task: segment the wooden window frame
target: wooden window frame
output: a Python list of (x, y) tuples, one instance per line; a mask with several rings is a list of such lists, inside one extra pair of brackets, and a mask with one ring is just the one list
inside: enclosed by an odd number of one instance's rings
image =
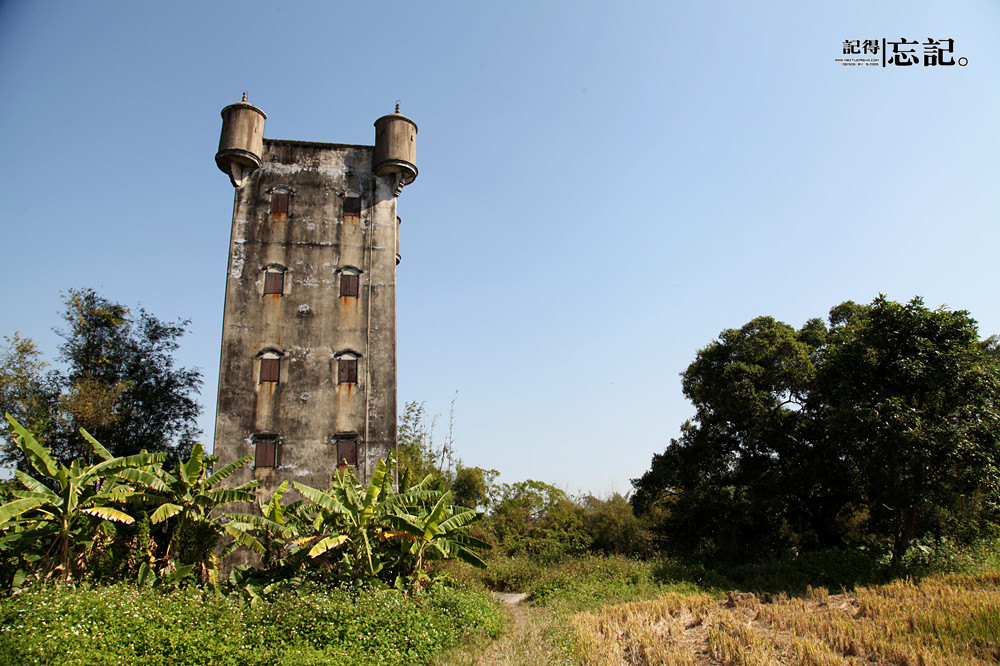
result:
[(290, 192), (283, 190), (274, 190), (271, 194), (269, 214), (273, 216), (280, 215), (288, 215), (290, 204)]
[(343, 200), (343, 217), (360, 217), (362, 207), (361, 196), (345, 196)]
[(357, 468), (358, 462), (359, 441), (357, 436), (345, 437), (335, 439), (334, 446), (335, 444), (336, 468), (342, 470), (346, 467)]
[(280, 448), (278, 436), (268, 435), (262, 436), (254, 436), (254, 468), (275, 468), (279, 467), (279, 461)]

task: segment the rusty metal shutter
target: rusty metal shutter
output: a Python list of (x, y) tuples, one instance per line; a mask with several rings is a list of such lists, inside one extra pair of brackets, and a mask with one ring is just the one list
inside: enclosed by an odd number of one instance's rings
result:
[(340, 296), (357, 297), (359, 294), (359, 276), (355, 274), (343, 273), (341, 273), (340, 288), (341, 286)]
[(279, 382), (279, 377), (280, 359), (274, 358), (262, 358), (260, 365), (260, 382)]
[(344, 202), (344, 217), (350, 216), (359, 217), (361, 213), (361, 197), (345, 197)]
[(283, 294), (283, 283), (284, 273), (278, 272), (265, 272), (264, 294)]
[(272, 193), (270, 212), (272, 215), (283, 214), (287, 214), (289, 206), (289, 196), (287, 192), (276, 191)]
[(357, 383), (357, 359), (342, 358), (339, 360), (338, 375), (338, 383)]

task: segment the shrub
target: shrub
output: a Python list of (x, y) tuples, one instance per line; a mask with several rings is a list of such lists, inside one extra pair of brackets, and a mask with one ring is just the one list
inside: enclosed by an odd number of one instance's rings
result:
[(101, 588), (77, 589), (58, 586), (29, 590), (4, 601), (0, 609), (0, 663), (168, 664), (175, 663), (208, 664), (268, 664), (268, 657), (245, 643), (247, 638), (238, 603), (223, 597), (204, 596), (189, 592), (154, 593), (120, 585)]
[(908, 575), (925, 575), (933, 573), (963, 573), (972, 574), (998, 570), (1000, 566), (1000, 557), (998, 549), (1000, 539), (994, 538), (981, 539), (972, 543), (963, 543), (945, 537), (937, 538), (926, 536), (924, 538), (915, 540), (901, 560), (900, 566), (895, 569)]
[(724, 590), (737, 589), (756, 592), (804, 592), (810, 587), (824, 587), (831, 590), (846, 589), (888, 580), (887, 573), (880, 564), (878, 556), (868, 551), (856, 549), (829, 549), (799, 554), (752, 564), (729, 565), (719, 564), (707, 566), (701, 562), (691, 563), (668, 559), (661, 562), (655, 568), (657, 581), (687, 581), (703, 587)]
[[(557, 603), (589, 608), (595, 604), (610, 603), (637, 598), (656, 596), (666, 590), (653, 578), (653, 565), (619, 556), (596, 556), (591, 555), (567, 559), (542, 571), (538, 579), (530, 588), (530, 600), (546, 604)], [(696, 591), (697, 586), (688, 584), (679, 587), (685, 590)], [(679, 589), (677, 585), (669, 589)]]
[(618, 554), (633, 557), (649, 557), (653, 547), (652, 536), (642, 520), (635, 516), (632, 506), (627, 499), (618, 492), (606, 498), (599, 498), (592, 495), (578, 499), (584, 529), (591, 539), (590, 550), (606, 554)]
[(520, 592), (528, 590), (541, 576), (542, 568), (535, 560), (525, 555), (510, 557), (495, 557), (487, 560), (487, 568), (482, 574), (482, 579), (486, 586), (492, 589), (503, 592)]
[(659, 562), (653, 566), (652, 572), (654, 579), (662, 583), (690, 583), (708, 589), (731, 590), (737, 587), (735, 583), (725, 576), (707, 567), (702, 563), (687, 564), (671, 558)]
[(425, 595), (412, 597), (396, 590), (360, 593), (343, 590), (306, 593), (277, 602), (264, 609), (260, 624), (264, 629), (265, 642), (271, 644), (283, 641), (302, 644), (348, 663), (410, 664), (427, 662), (436, 652), (452, 645), (470, 630), (478, 629), (494, 636), (500, 631), (500, 617), (498, 607), (485, 596), (437, 586)]

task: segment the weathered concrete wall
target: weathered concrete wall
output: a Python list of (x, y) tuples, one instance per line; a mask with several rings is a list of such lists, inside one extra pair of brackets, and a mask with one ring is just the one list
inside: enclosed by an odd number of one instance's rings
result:
[[(278, 436), (278, 464), (274, 467), (247, 466), (231, 481), (238, 483), (255, 477), (261, 481), (260, 495), (267, 496), (285, 479), (325, 488), (337, 463), (335, 438), (358, 437), (358, 475), (367, 480), (379, 459), (388, 455), (396, 443), (395, 280), (397, 229), (395, 182), (372, 173), (373, 147), (264, 139), (263, 163), (236, 192), (226, 289), (215, 447), (221, 465), (254, 452), (254, 436)], [(338, 382), (338, 357), (346, 352), (357, 355), (357, 382)], [(279, 354), (279, 382), (259, 381), (262, 353)], [(358, 296), (340, 296), (340, 281), (344, 268), (358, 270)], [(285, 270), (281, 294), (264, 294), (265, 270)], [(271, 214), (271, 201), (274, 191), (288, 191), (288, 214)], [(345, 215), (345, 197), (361, 197), (360, 215)]]

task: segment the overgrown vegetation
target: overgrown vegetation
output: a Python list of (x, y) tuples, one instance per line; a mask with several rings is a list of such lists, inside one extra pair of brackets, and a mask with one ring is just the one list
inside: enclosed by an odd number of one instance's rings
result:
[[(450, 563), (452, 577), (470, 587), (480, 580), (492, 586), (528, 591), (527, 607), (520, 611), (524, 619), (490, 656), (505, 664), (568, 663), (680, 663), (786, 663), (804, 664), (853, 663), (849, 661), (812, 661), (787, 650), (787, 639), (774, 637), (763, 625), (754, 624), (755, 634), (740, 634), (727, 611), (736, 601), (755, 599), (762, 604), (784, 604), (789, 609), (818, 607), (823, 598), (854, 598), (863, 587), (877, 589), (921, 576), (930, 584), (948, 570), (953, 579), (984, 580), (983, 597), (1000, 592), (995, 583), (999, 567), (997, 543), (985, 543), (979, 548), (913, 546), (904, 559), (905, 570), (891, 565), (888, 553), (878, 562), (843, 551), (813, 552), (786, 562), (710, 568), (702, 564), (683, 564), (667, 559), (636, 560), (617, 556), (573, 556), (542, 566), (527, 556), (491, 558), (485, 571)], [(728, 644), (735, 655), (747, 653), (738, 641), (753, 636), (764, 657), (746, 662), (711, 655), (707, 641), (708, 615), (726, 620), (717, 629), (716, 646)], [(988, 625), (990, 615), (986, 611), (981, 622)], [(730, 638), (725, 632), (731, 630), (739, 635)], [(696, 611), (703, 608), (701, 623)], [(898, 661), (888, 663), (922, 663)]]
[[(494, 636), (501, 626), (497, 604), (482, 593), (435, 585), (427, 563), (454, 557), (478, 567), (484, 564), (472, 549), (489, 547), (465, 532), (483, 514), (451, 505), (451, 492), (430, 488), (430, 477), (420, 482), (396, 493), (386, 461), (380, 461), (368, 486), (360, 485), (348, 469), (336, 473), (327, 491), (295, 484), (304, 499), (283, 506), (284, 484), (268, 502), (255, 502), (256, 514), (220, 510), (236, 502), (254, 502), (256, 481), (229, 488), (221, 484), (249, 459), (245, 458), (213, 472), (214, 459), (195, 446), (190, 458), (169, 471), (163, 467), (165, 453), (115, 457), (84, 430), (80, 432), (98, 463), (58, 463), (27, 429), (7, 415), (16, 444), (36, 476), (17, 470), (11, 500), (0, 506), (0, 542), (6, 586), (17, 593), (0, 604), (0, 660), (4, 663), (213, 663), (233, 664), (328, 663), (424, 663), (472, 631)], [(228, 581), (219, 580), (219, 560), (240, 546), (264, 555), (261, 568), (238, 567)], [(108, 587), (91, 588), (92, 581), (109, 581), (119, 581)], [(203, 622), (195, 632), (178, 629)], [(58, 587), (42, 585), (49, 580), (61, 581)]]
[(431, 477), (430, 487), (450, 491), (456, 504), (481, 511), (485, 518), (474, 529), (474, 536), (492, 545), (495, 556), (492, 566), (506, 567), (507, 557), (519, 562), (530, 561), (540, 566), (571, 556), (590, 554), (617, 554), (645, 558), (654, 554), (653, 541), (649, 528), (635, 515), (628, 499), (618, 493), (605, 498), (593, 496), (572, 497), (564, 490), (548, 483), (532, 479), (511, 483), (500, 482), (498, 471), (465, 465), (455, 452), (453, 399), (449, 421), (449, 433), (444, 444), (435, 443), (436, 416), (428, 417), (422, 403), (410, 402), (405, 406), (399, 425), (400, 464), (407, 462)]
[[(9, 425), (36, 478), (18, 469), (11, 500), (0, 507), (0, 544), (8, 569), (7, 585), (18, 589), (26, 580), (43, 581), (55, 575), (62, 580), (83, 580), (119, 534), (110, 523), (135, 524), (135, 513), (153, 526), (171, 522), (158, 537), (147, 531), (143, 539), (128, 535), (136, 569), (116, 572), (143, 585), (160, 579), (175, 584), (192, 575), (199, 584), (219, 588), (219, 561), (241, 546), (266, 557), (258, 570), (237, 569), (231, 582), (242, 584), (254, 598), (304, 577), (333, 584), (362, 581), (404, 589), (420, 589), (432, 582), (426, 568), (430, 561), (454, 557), (480, 567), (485, 566), (473, 549), (490, 547), (466, 532), (468, 527), (482, 518), (481, 512), (451, 505), (451, 492), (431, 488), (431, 476), (410, 487), (408, 473), (403, 473), (403, 492), (394, 491), (386, 460), (380, 460), (367, 486), (362, 486), (348, 469), (334, 473), (328, 491), (294, 484), (304, 499), (283, 507), (280, 500), (288, 484), (283, 484), (269, 501), (256, 503), (257, 513), (221, 512), (224, 506), (255, 501), (256, 480), (232, 488), (221, 485), (250, 458), (240, 459), (213, 473), (214, 456), (205, 456), (199, 444), (173, 472), (163, 468), (164, 453), (115, 457), (84, 430), (80, 432), (100, 462), (90, 466), (77, 458), (69, 466), (56, 462), (34, 436), (8, 415)], [(230, 542), (217, 553), (221, 540)]]
[(184, 590), (153, 590), (118, 584), (94, 588), (41, 587), (0, 601), (0, 662), (8, 664), (210, 664), (214, 665), (331, 664), (401, 664), (428, 663), (436, 653), (451, 646), (473, 631), (495, 638), (501, 627), (499, 610), (494, 602), (482, 595), (441, 586), (418, 597), (391, 590), (303, 589), (268, 602), (245, 604), (235, 597), (203, 593), (194, 587)]
[[(498, 471), (464, 465), (456, 453), (454, 398), (444, 443), (435, 443), (435, 421), (419, 403), (407, 403), (399, 423), (399, 485), (390, 460), (380, 462), (366, 485), (342, 468), (325, 489), (283, 482), (271, 496), (258, 498), (256, 481), (229, 488), (225, 482), (248, 458), (219, 469), (197, 444), (181, 457), (178, 444), (160, 445), (156, 452), (104, 445), (81, 428), (66, 445), (67, 424), (102, 423), (101, 410), (115, 411), (132, 379), (74, 383), (75, 394), (47, 392), (41, 361), (30, 341), (11, 339), (18, 361), (7, 368), (1, 397), (40, 427), (41, 439), (10, 418), (8, 459), (17, 454), (19, 468), (0, 505), (0, 585), (18, 593), (0, 603), (0, 661), (15, 663), (428, 663), (476, 663), (477, 656), (439, 655), (469, 633), (491, 639), (501, 631), (500, 612), (487, 590), (528, 594), (507, 638), (488, 649), (495, 663), (761, 663), (836, 664), (881, 660), (896, 663), (978, 663), (1000, 658), (1000, 606), (996, 605), (1000, 480), (1000, 352), (994, 339), (981, 340), (969, 314), (879, 299), (868, 305), (844, 304), (797, 330), (766, 317), (722, 333), (684, 372), (684, 389), (697, 414), (636, 484), (635, 496), (575, 497), (544, 481), (501, 482)], [(109, 302), (91, 303), (73, 291), (84, 336), (100, 348), (128, 317)], [(239, 548), (254, 552), (256, 567), (238, 566), (223, 580), (221, 559)]]

